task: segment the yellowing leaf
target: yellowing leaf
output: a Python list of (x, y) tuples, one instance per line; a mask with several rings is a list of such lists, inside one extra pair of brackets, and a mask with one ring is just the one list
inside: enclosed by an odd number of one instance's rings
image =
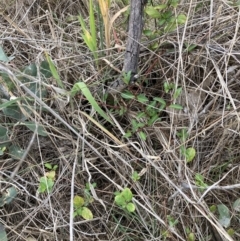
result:
[(73, 200), (73, 204), (75, 208), (81, 208), (84, 204), (84, 199), (81, 197), (77, 195), (76, 195)]
[(92, 220), (93, 219), (93, 215), (91, 211), (91, 210), (86, 207), (83, 207), (82, 209), (81, 216), (86, 220)]

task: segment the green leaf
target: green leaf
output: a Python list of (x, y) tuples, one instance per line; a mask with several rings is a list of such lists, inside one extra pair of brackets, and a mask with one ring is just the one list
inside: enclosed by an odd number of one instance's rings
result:
[(128, 138), (130, 138), (132, 136), (132, 132), (129, 130), (128, 130), (123, 137)]
[[(5, 108), (2, 109), (3, 112), (5, 116), (12, 118), (19, 121), (20, 120), (23, 118), (24, 118), (24, 116), (21, 111), (18, 105), (12, 103), (17, 102), (14, 100), (10, 100), (12, 101), (7, 101), (9, 102), (13, 101), (10, 105)], [(3, 106), (5, 104), (4, 102)], [(1, 105), (0, 107), (1, 109)]]
[(82, 210), (81, 216), (86, 220), (92, 220), (93, 219), (93, 215), (90, 209), (86, 208), (88, 207), (83, 207)]
[(168, 107), (171, 108), (178, 110), (182, 110), (183, 108), (181, 105), (177, 104), (172, 104)]
[(135, 117), (138, 119), (145, 117), (146, 117), (146, 113), (145, 112), (142, 112), (138, 113), (139, 114)]
[(175, 101), (180, 95), (182, 91), (182, 87), (178, 88), (175, 90), (173, 97)]
[(167, 8), (167, 4), (160, 4), (162, 5), (158, 5), (154, 7), (154, 8), (158, 10), (162, 10)]
[(130, 189), (128, 188), (124, 188), (121, 194), (122, 194), (122, 195), (126, 202), (128, 202), (132, 200), (133, 196), (133, 195)]
[(121, 206), (121, 207), (126, 205), (126, 201), (121, 192), (120, 194), (115, 196), (115, 199), (114, 199), (117, 205)]
[(234, 202), (233, 207), (235, 211), (240, 212), (240, 198), (238, 199)]
[(128, 203), (126, 207), (129, 212), (134, 212), (135, 210), (135, 205), (134, 204), (130, 202), (131, 203)]
[(235, 235), (235, 230), (233, 228), (229, 228), (227, 231), (228, 235), (231, 237), (233, 237), (234, 233)]
[(9, 141), (8, 133), (8, 129), (0, 125), (0, 147), (3, 152), (3, 149), (1, 148), (5, 148), (9, 143), (8, 141)]
[(37, 67), (35, 63), (31, 64), (28, 66), (24, 68), (23, 73), (26, 73), (24, 74), (32, 76), (36, 77), (37, 75)]
[(143, 94), (139, 94), (137, 97), (137, 99), (140, 103), (144, 103), (149, 101), (147, 97)]
[(146, 14), (150, 16), (152, 18), (160, 18), (161, 16), (161, 15), (158, 10), (156, 10), (153, 6), (149, 6), (145, 8), (145, 10)]
[(75, 208), (79, 209), (80, 208), (84, 205), (85, 201), (84, 200), (81, 196), (76, 195), (73, 200), (73, 204)]
[(175, 8), (176, 8), (179, 2), (179, 0), (171, 0), (170, 3), (171, 6)]
[(188, 134), (186, 128), (181, 129), (178, 133), (177, 131), (177, 136), (180, 138), (181, 142), (185, 142), (188, 137)]
[(142, 139), (140, 140), (146, 141), (147, 137), (147, 135), (142, 131), (141, 131), (138, 133), (140, 138)]
[(132, 175), (132, 178), (134, 182), (138, 181), (140, 178), (140, 177), (137, 171), (134, 171)]
[(6, 194), (4, 194), (4, 199), (6, 204), (7, 204), (11, 203), (13, 199), (17, 196), (17, 189), (15, 187), (11, 187), (6, 190)]
[(48, 135), (45, 130), (43, 126), (35, 123), (36, 122), (30, 121), (25, 121), (20, 124), (24, 125), (32, 131), (34, 132), (37, 128), (37, 134), (41, 136), (48, 136)]
[(20, 160), (24, 154), (25, 151), (21, 148), (20, 147), (15, 145), (11, 145), (9, 148), (9, 152), (10, 156), (14, 159)]
[(191, 232), (191, 233), (188, 234), (188, 241), (195, 241), (195, 234)]
[(215, 213), (217, 209), (216, 205), (211, 205), (209, 209), (211, 213), (215, 214), (213, 213)]
[(45, 53), (46, 58), (50, 68), (50, 70), (58, 85), (60, 87), (63, 89), (64, 89), (64, 86), (62, 82), (55, 66), (51, 59), (47, 53)]
[(71, 96), (75, 96), (78, 91), (82, 91), (83, 94), (93, 107), (97, 112), (97, 113), (101, 115), (104, 119), (112, 124), (113, 124), (110, 119), (103, 110), (99, 107), (98, 103), (97, 103), (89, 90), (89, 89), (85, 83), (83, 82), (77, 82), (73, 87), (71, 91)]
[(3, 241), (8, 241), (7, 236), (4, 225), (0, 223), (0, 240)]
[(46, 191), (51, 192), (53, 188), (54, 184), (54, 181), (50, 178), (48, 178), (44, 176), (45, 177), (41, 177), (40, 180), (40, 182), (38, 190), (39, 193), (42, 193)]
[(143, 34), (148, 37), (151, 37), (153, 35), (153, 31), (148, 29), (147, 30), (143, 30)]
[(185, 23), (187, 19), (186, 15), (182, 14), (180, 14), (177, 16), (177, 20), (178, 24), (185, 24)]
[(44, 60), (44, 61), (41, 62), (40, 67), (40, 72), (45, 78), (49, 78), (53, 76), (51, 71), (50, 66), (48, 62)]
[(223, 204), (219, 204), (221, 205), (217, 205), (218, 210), (219, 214), (219, 222), (224, 228), (228, 228), (230, 226), (231, 218), (229, 210), (227, 206)]
[(130, 92), (128, 91), (124, 91), (126, 92), (121, 93), (121, 97), (125, 99), (133, 99), (136, 97)]
[(94, 14), (93, 1), (91, 0), (89, 2), (89, 14), (90, 26), (90, 30), (94, 45), (95, 45), (95, 48), (97, 48), (97, 44), (96, 29), (96, 24), (94, 16)]
[(155, 115), (151, 117), (148, 121), (148, 126), (152, 126), (159, 118), (159, 116), (160, 115), (156, 114)]
[(191, 162), (194, 158), (196, 154), (196, 150), (195, 149), (191, 147), (192, 148), (187, 148), (186, 151), (185, 156), (186, 154), (186, 159), (187, 163)]
[(47, 169), (52, 170), (52, 165), (49, 163), (45, 163), (44, 165)]

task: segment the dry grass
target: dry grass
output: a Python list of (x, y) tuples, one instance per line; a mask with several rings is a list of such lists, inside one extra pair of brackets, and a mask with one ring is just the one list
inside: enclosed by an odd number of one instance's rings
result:
[[(146, 143), (135, 136), (127, 140), (122, 138), (141, 105), (135, 102), (128, 106), (128, 113), (121, 117), (107, 110), (115, 122), (114, 127), (106, 123), (94, 113), (88, 104), (80, 94), (74, 100), (73, 107), (65, 104), (53, 89), (48, 89), (48, 98), (36, 103), (31, 107), (37, 111), (28, 118), (43, 124), (48, 132), (48, 137), (33, 136), (33, 132), (19, 125), (14, 126), (14, 121), (1, 114), (2, 125), (8, 127), (12, 142), (29, 151), (12, 179), (11, 174), (19, 164), (6, 153), (1, 160), (1, 190), (13, 185), (18, 189), (18, 196), (10, 205), (6, 205), (0, 211), (0, 222), (5, 226), (9, 241), (32, 240), (57, 241), (79, 240), (164, 240), (163, 233), (168, 231), (168, 240), (187, 240), (186, 227), (195, 234), (197, 240), (240, 240), (239, 222), (232, 208), (233, 203), (239, 196), (239, 186), (232, 185), (240, 183), (239, 168), (239, 122), (240, 90), (239, 81), (240, 70), (239, 63), (239, 24), (240, 16), (238, 8), (234, 8), (226, 1), (183, 1), (176, 10), (188, 15), (188, 22), (173, 32), (159, 37), (159, 43), (169, 42), (167, 46), (161, 47), (155, 52), (148, 49), (148, 41), (143, 38), (140, 68), (144, 80), (148, 80), (152, 83), (142, 88), (143, 93), (150, 97), (162, 97), (169, 103), (171, 96), (164, 93), (163, 82), (171, 82), (183, 87), (183, 93), (178, 102), (185, 107), (185, 111), (165, 110), (161, 121), (145, 129), (148, 137)], [(45, 59), (44, 52), (48, 52), (56, 65), (66, 90), (70, 90), (74, 83), (83, 79), (88, 85), (97, 87), (96, 100), (102, 103), (101, 96), (105, 82), (112, 80), (119, 74), (102, 60), (100, 68), (96, 68), (91, 54), (84, 44), (80, 34), (80, 25), (75, 17), (80, 12), (87, 19), (88, 1), (61, 0), (57, 1), (44, 0), (40, 1), (18, 0), (12, 1), (0, 0), (0, 36), (1, 44), (7, 54), (15, 57), (11, 64), (1, 66), (14, 74), (16, 70), (33, 63), (39, 63)], [(70, 211), (73, 194), (83, 195), (86, 182), (97, 183), (96, 193), (92, 193), (95, 200), (89, 207), (93, 213), (95, 219), (88, 221), (78, 218), (73, 219)], [(58, 164), (57, 175), (53, 191), (49, 194), (37, 194), (39, 179), (45, 172), (44, 163)], [(127, 186), (133, 191), (135, 204), (137, 208), (135, 214), (128, 214), (114, 204), (114, 192)], [(230, 237), (214, 215), (209, 210), (210, 205), (222, 203), (229, 207), (232, 217), (231, 227), (235, 230), (234, 237)], [(188, 165), (180, 154), (180, 142), (175, 133), (183, 128), (187, 128), (189, 137), (185, 145), (196, 149), (196, 158)], [(114, 48), (107, 52), (103, 50), (99, 56), (103, 56), (115, 67), (121, 69), (124, 53)], [(116, 43), (125, 45), (126, 35), (124, 29), (120, 25), (114, 28), (117, 37), (112, 37), (112, 47)], [(195, 176), (198, 172), (203, 175), (210, 188), (203, 193), (195, 188)], [(90, 114), (119, 140), (122, 145), (89, 120), (81, 111)], [(111, 11), (112, 16), (125, 6), (113, 0)], [(27, 93), (17, 83), (13, 95), (25, 97)], [(141, 179), (136, 183), (131, 180), (133, 169), (142, 173)], [(196, 44), (196, 48), (189, 53), (184, 52), (184, 44)], [(168, 214), (179, 222), (173, 227), (169, 227)], [(43, 107), (42, 102), (50, 108), (51, 112), (39, 111), (39, 106)], [(57, 84), (51, 78), (48, 85)], [(167, 49), (175, 49), (171, 53)], [(34, 81), (41, 81), (40, 77)]]

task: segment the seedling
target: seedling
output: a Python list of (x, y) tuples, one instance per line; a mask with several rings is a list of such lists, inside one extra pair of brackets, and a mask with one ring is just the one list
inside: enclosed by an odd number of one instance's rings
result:
[(136, 182), (140, 180), (140, 176), (138, 172), (136, 171), (134, 171), (132, 175), (132, 179), (135, 183)]
[(125, 189), (122, 190), (124, 191), (118, 192), (115, 193), (116, 197), (115, 195), (115, 200), (116, 204), (122, 208), (123, 209), (128, 211), (129, 212), (133, 212), (135, 211), (135, 207), (134, 203), (132, 203), (133, 194), (132, 193), (130, 189), (129, 188), (125, 188)]
[(201, 192), (203, 192), (207, 187), (208, 189), (208, 185), (204, 182), (204, 178), (201, 174), (197, 173), (195, 176), (195, 182), (196, 186), (197, 186), (199, 187)]
[(76, 195), (74, 198), (73, 202), (74, 208), (75, 212), (74, 210), (74, 215), (73, 215), (74, 217), (79, 216), (80, 216), (86, 220), (90, 220), (93, 219), (93, 215), (90, 209), (86, 207), (88, 204), (83, 197)]
[(53, 165), (49, 163), (46, 163), (44, 166), (50, 171), (46, 172), (44, 176), (40, 178), (40, 181), (38, 191), (39, 193), (50, 192), (52, 191), (54, 184), (56, 174), (56, 170), (58, 167), (58, 165), (51, 166)]

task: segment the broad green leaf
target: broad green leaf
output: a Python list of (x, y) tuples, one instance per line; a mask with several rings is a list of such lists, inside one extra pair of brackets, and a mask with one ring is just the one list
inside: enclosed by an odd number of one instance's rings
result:
[(50, 70), (58, 85), (60, 87), (63, 89), (64, 89), (64, 86), (62, 82), (55, 66), (51, 59), (47, 53), (45, 53), (46, 58), (50, 68)]
[(36, 122), (30, 121), (23, 121), (25, 122), (20, 123), (24, 125), (32, 131), (34, 132), (37, 128), (37, 134), (41, 136), (48, 136), (48, 135), (45, 130), (43, 126), (35, 123)]
[(0, 223), (0, 240), (3, 241), (8, 241), (7, 236), (4, 225)]
[(211, 213), (215, 213), (217, 209), (216, 205), (211, 205), (209, 208), (209, 209)]
[(143, 34), (148, 37), (151, 37), (153, 35), (153, 31), (148, 29), (149, 30), (143, 30)]
[(121, 193), (117, 195), (116, 194), (114, 201), (115, 199), (116, 204), (120, 206), (124, 206), (126, 203), (126, 201), (124, 197), (123, 197)]
[(171, 0), (170, 3), (170, 5), (174, 7), (175, 8), (176, 8), (179, 2), (179, 0)]
[[(7, 107), (2, 109), (3, 112), (5, 116), (12, 118), (19, 121), (20, 120), (23, 118), (24, 118), (24, 116), (19, 107), (17, 104), (12, 104), (8, 106)], [(15, 100), (12, 101), (15, 102)]]
[(71, 91), (71, 96), (75, 96), (75, 95), (78, 91), (82, 91), (83, 94), (93, 107), (97, 112), (99, 114), (106, 120), (112, 124), (111, 120), (110, 119), (103, 110), (99, 107), (98, 103), (97, 103), (89, 90), (89, 89), (85, 83), (83, 82), (77, 82), (73, 87)]
[(157, 10), (152, 6), (149, 6), (145, 8), (145, 10), (146, 14), (150, 16), (152, 18), (160, 18), (161, 16), (160, 12)]
[(1, 148), (5, 148), (9, 143), (8, 141), (9, 141), (8, 133), (8, 129), (0, 125), (0, 147), (2, 151), (5, 151)]
[(152, 99), (160, 103), (165, 106), (166, 106), (166, 101), (163, 99), (159, 97), (155, 97)]
[(77, 207), (77, 209), (82, 207), (84, 204), (84, 199), (80, 196), (76, 195), (73, 200), (73, 204), (76, 209)]
[(28, 66), (24, 68), (23, 72), (27, 75), (33, 76), (36, 77), (37, 75), (37, 67), (35, 63), (34, 63), (32, 64), (31, 64)]
[(139, 94), (137, 97), (137, 99), (140, 103), (144, 103), (149, 101), (147, 97), (143, 94)]
[(168, 107), (171, 108), (178, 110), (182, 110), (183, 108), (181, 105), (177, 104), (172, 104)]
[(135, 205), (134, 204), (130, 202), (131, 203), (128, 203), (126, 207), (129, 212), (134, 212), (135, 210)]
[(235, 230), (233, 228), (229, 228), (227, 231), (228, 235), (231, 237), (233, 237), (234, 233), (235, 235)]
[(128, 138), (130, 138), (132, 136), (132, 132), (128, 130), (123, 137)]
[(191, 162), (194, 158), (196, 154), (196, 152), (194, 148), (187, 148), (186, 151), (185, 156), (186, 154), (186, 159), (187, 163)]
[(122, 194), (122, 195), (126, 202), (128, 202), (132, 200), (133, 196), (133, 195), (130, 189), (128, 188), (124, 188), (121, 194)]
[(10, 156), (14, 159), (16, 159), (20, 160), (23, 156), (25, 151), (21, 148), (20, 147), (15, 145), (11, 145), (9, 148), (9, 152)]
[(227, 206), (223, 204), (219, 204), (221, 205), (217, 205), (218, 210), (219, 214), (219, 222), (223, 227), (228, 228), (230, 226), (231, 218), (229, 210)]
[(177, 18), (178, 25), (179, 24), (185, 24), (185, 23), (187, 19), (186, 15), (182, 14), (179, 14)]
[(82, 210), (81, 216), (86, 220), (92, 220), (93, 219), (93, 215), (90, 209), (86, 208), (88, 207), (83, 207)]
[(234, 202), (233, 207), (235, 211), (240, 212), (240, 198), (238, 199)]
[(53, 76), (51, 71), (50, 66), (48, 62), (44, 60), (44, 61), (41, 62), (40, 68), (40, 72), (45, 78), (49, 78)]

